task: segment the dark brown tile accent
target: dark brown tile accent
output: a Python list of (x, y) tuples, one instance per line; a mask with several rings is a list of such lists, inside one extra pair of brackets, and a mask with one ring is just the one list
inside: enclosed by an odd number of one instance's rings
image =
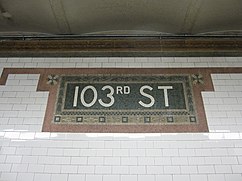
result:
[(60, 57), (67, 56), (99, 56), (104, 57), (111, 56), (134, 56), (138, 57), (143, 56), (212, 56), (241, 56), (242, 52), (242, 39), (238, 36), (233, 37), (231, 36), (224, 37), (214, 36), (207, 36), (209, 37), (201, 36), (164, 36), (166, 37), (158, 36), (124, 37), (119, 36), (114, 37), (76, 37), (61, 39), (51, 39), (32, 38), (27, 40), (17, 39), (12, 40), (8, 39), (0, 42), (0, 56), (15, 57), (26, 57), (26, 56), (30, 57), (37, 56), (37, 57), (50, 56)]

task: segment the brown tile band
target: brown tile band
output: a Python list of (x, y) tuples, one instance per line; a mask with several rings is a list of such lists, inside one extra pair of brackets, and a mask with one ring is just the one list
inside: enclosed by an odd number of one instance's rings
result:
[(110, 57), (127, 56), (143, 57), (152, 56), (156, 57), (165, 56), (171, 57), (178, 56), (194, 56), (198, 57), (203, 56), (242, 56), (242, 40), (240, 36), (221, 36), (223, 37), (215, 36), (187, 36), (164, 36), (166, 37), (156, 36), (125, 37), (121, 36), (107, 37), (103, 36), (103, 37), (71, 37), (64, 39), (51, 39), (32, 38), (27, 41), (21, 38), (12, 40), (6, 39), (0, 42), (0, 56), (11, 57), (51, 57), (49, 56), (58, 57), (81, 57), (91, 57), (95, 56), (102, 57)]
[[(49, 96), (42, 131), (47, 132), (90, 132), (123, 133), (155, 133), (174, 132), (172, 133), (181, 132), (208, 132), (208, 128), (205, 114), (203, 102), (201, 94), (202, 91), (214, 91), (213, 86), (211, 78), (211, 73), (242, 73), (242, 68), (191, 68), (153, 69), (85, 69), (67, 69), (69, 68), (61, 69), (43, 69), (35, 68), (37, 69), (15, 68), (5, 68), (0, 79), (0, 85), (4, 85), (6, 81), (9, 74), (40, 74), (40, 77), (37, 89), (37, 91), (49, 91)], [(143, 75), (181, 75), (185, 74), (196, 75), (201, 74), (203, 77), (203, 83), (199, 84), (199, 83), (193, 86), (193, 92), (197, 115), (199, 122), (196, 124), (192, 124), (172, 125), (168, 124), (164, 125), (119, 125), (101, 125), (67, 124), (57, 124), (52, 121), (54, 116), (56, 99), (57, 99), (57, 93), (58, 83), (54, 85), (47, 84), (47, 79), (49, 75), (79, 75), (89, 75), (102, 74), (107, 75), (114, 74), (121, 75), (119, 74), (125, 75), (129, 74), (136, 75), (142, 74)]]

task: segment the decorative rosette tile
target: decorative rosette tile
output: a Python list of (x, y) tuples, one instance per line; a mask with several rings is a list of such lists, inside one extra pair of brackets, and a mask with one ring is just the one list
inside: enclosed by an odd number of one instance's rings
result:
[(191, 77), (192, 77), (192, 81), (194, 85), (199, 84), (204, 84), (203, 76), (200, 74), (192, 74)]
[(59, 76), (57, 75), (48, 75), (47, 82), (47, 84), (52, 85), (56, 85), (58, 82)]

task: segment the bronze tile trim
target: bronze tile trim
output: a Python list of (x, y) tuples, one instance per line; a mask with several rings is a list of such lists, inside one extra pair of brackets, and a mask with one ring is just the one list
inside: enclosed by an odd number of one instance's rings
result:
[(158, 37), (122, 38), (123, 37), (115, 38), (110, 38), (104, 37), (100, 38), (74, 39), (33, 39), (24, 40), (20, 39), (16, 40), (11, 40), (7, 39), (0, 42), (0, 57), (14, 57), (18, 56), (25, 57), (44, 57), (48, 56), (57, 57), (70, 56), (74, 57), (81, 56), (87, 56), (85, 57), (96, 56), (100, 57), (127, 56), (135, 57), (144, 56), (195, 56), (242, 56), (242, 37), (230, 37), (232, 36), (224, 37), (194, 37), (183, 36), (171, 38)]

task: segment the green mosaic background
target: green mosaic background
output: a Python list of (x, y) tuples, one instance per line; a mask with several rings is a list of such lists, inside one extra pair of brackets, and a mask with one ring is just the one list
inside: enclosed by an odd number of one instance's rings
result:
[[(75, 109), (73, 106), (75, 87), (79, 86), (81, 91), (85, 87), (90, 85), (96, 88), (98, 94), (98, 98), (102, 100), (107, 103), (111, 101), (106, 95), (111, 92), (108, 90), (100, 90), (108, 83), (94, 83), (96, 84), (91, 83), (85, 84), (87, 83), (68, 83), (67, 86), (64, 105), (64, 110), (98, 110), (102, 109), (107, 110), (118, 110), (143, 109), (143, 107), (137, 102), (141, 101), (148, 104), (151, 100), (140, 94), (140, 89), (143, 85), (147, 85), (153, 88), (153, 90), (145, 90), (145, 92), (152, 96), (155, 100), (155, 104), (151, 107), (145, 109), (160, 109), (158, 110), (166, 109), (164, 99), (164, 95), (163, 90), (159, 90), (158, 87), (159, 85), (166, 86), (173, 86), (173, 89), (167, 91), (170, 93), (168, 94), (169, 102), (169, 109), (186, 109), (183, 85), (182, 83), (138, 83), (140, 84), (134, 83), (125, 83), (127, 84), (119, 83), (109, 83), (108, 85), (112, 86), (116, 93), (117, 86), (122, 86), (120, 87), (129, 86), (130, 88), (130, 94), (121, 94), (119, 91), (119, 94), (114, 93), (113, 98), (114, 96), (115, 102), (112, 106), (107, 108), (100, 105), (98, 101), (91, 107), (86, 107), (81, 104), (80, 97), (80, 92), (78, 98), (78, 105)], [(93, 91), (89, 90), (85, 94), (85, 101), (90, 103), (93, 99)]]
[[(74, 76), (62, 75), (60, 78), (60, 83), (57, 102), (56, 103), (56, 109), (55, 116), (53, 120), (56, 124), (66, 123), (73, 124), (141, 124), (195, 124), (199, 121), (197, 119), (193, 97), (191, 79), (190, 75), (142, 75), (135, 76), (133, 75), (90, 75)], [(98, 90), (98, 99), (101, 98), (105, 103), (105, 97), (107, 92), (100, 92), (101, 88), (105, 85), (109, 85), (115, 88), (117, 86), (130, 86), (131, 90), (130, 95), (120, 95), (114, 94), (115, 102), (113, 106), (106, 108), (98, 104), (98, 100), (91, 108), (85, 108), (80, 102), (80, 93), (78, 99), (78, 105), (75, 109), (73, 106), (74, 90), (75, 86), (80, 86), (80, 92), (86, 85), (92, 85)], [(140, 95), (139, 90), (142, 85), (148, 85), (155, 88), (151, 91), (144, 91), (155, 98), (156, 102), (151, 108), (144, 108), (138, 104), (138, 100), (142, 100), (144, 102), (150, 102), (148, 99)], [(165, 86), (169, 85), (173, 86), (173, 90), (168, 90), (168, 96), (170, 105), (169, 108), (164, 106), (164, 100), (163, 91), (156, 88), (158, 85)], [(90, 91), (85, 93), (85, 98), (87, 102), (93, 99), (93, 93)]]

